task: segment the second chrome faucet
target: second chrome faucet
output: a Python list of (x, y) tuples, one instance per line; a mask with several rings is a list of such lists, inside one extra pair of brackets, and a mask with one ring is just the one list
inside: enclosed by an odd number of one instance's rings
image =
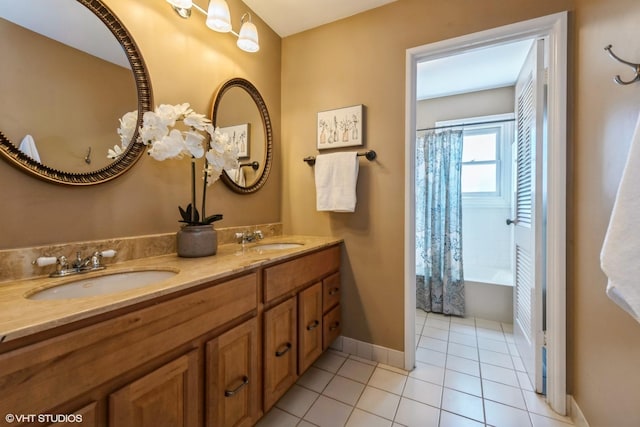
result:
[(235, 233), (235, 238), (238, 243), (243, 244), (253, 242), (260, 240), (264, 238), (263, 234), (259, 229), (254, 231), (246, 231), (239, 233)]

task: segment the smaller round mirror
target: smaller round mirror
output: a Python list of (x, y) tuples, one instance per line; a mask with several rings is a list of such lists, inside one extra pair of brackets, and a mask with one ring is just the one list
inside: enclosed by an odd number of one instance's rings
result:
[(237, 144), (239, 152), (239, 165), (237, 169), (223, 171), (221, 179), (229, 188), (238, 193), (253, 193), (264, 185), (269, 175), (272, 159), (272, 130), (268, 110), (262, 97), (253, 84), (243, 78), (234, 78), (223, 84), (216, 95), (211, 114), (213, 124), (222, 132), (228, 134), (232, 142)]

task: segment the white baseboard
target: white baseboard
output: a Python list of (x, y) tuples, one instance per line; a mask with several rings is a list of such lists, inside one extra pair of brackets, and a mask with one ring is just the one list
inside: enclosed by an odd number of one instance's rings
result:
[(567, 396), (568, 401), (568, 405), (567, 405), (570, 409), (570, 416), (574, 423), (575, 427), (590, 427), (585, 417), (574, 398), (570, 395)]
[(339, 336), (331, 345), (330, 348), (365, 359), (381, 363), (401, 369), (404, 369), (404, 352), (392, 349), (343, 336)]

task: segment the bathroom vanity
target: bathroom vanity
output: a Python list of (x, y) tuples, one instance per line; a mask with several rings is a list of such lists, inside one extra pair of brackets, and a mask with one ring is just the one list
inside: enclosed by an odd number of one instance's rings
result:
[(188, 259), (167, 255), (114, 264), (100, 274), (155, 268), (169, 269), (178, 273), (160, 283), (113, 294), (58, 300), (37, 301), (24, 298), (36, 289), (70, 280), (43, 278), (0, 284), (0, 394), (0, 413), (15, 415), (14, 425), (153, 426), (252, 426), (340, 334), (340, 239), (288, 236), (285, 242), (298, 242), (299, 246), (274, 243), (261, 249), (259, 245), (221, 245), (215, 257)]

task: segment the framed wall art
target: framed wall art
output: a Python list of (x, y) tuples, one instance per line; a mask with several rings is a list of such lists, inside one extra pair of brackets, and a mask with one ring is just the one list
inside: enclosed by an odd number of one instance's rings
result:
[(238, 146), (239, 154), (239, 158), (249, 158), (249, 149), (250, 143), (249, 139), (250, 135), (249, 131), (250, 129), (249, 123), (240, 124), (232, 126), (222, 127), (219, 128), (220, 132), (225, 133), (229, 135), (230, 141)]
[(352, 146), (358, 146), (363, 145), (364, 141), (362, 129), (363, 117), (363, 105), (356, 105), (337, 109), (319, 112), (317, 115), (317, 150)]

